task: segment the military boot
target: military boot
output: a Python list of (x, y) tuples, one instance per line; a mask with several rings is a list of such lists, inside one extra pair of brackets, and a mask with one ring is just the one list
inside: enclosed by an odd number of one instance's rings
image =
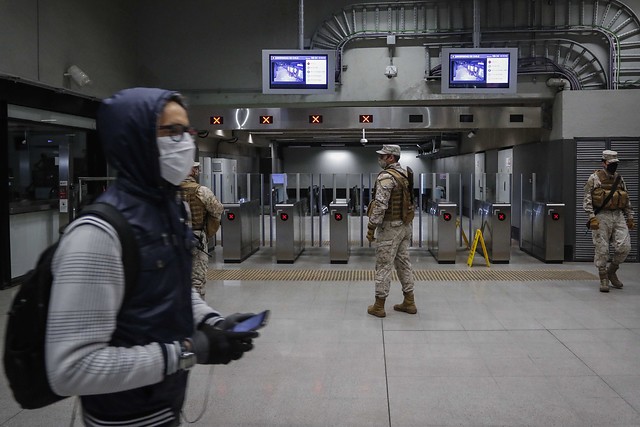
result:
[(394, 310), (408, 313), (409, 314), (417, 314), (417, 308), (415, 304), (414, 296), (413, 292), (408, 292), (403, 294), (405, 298), (401, 304), (397, 304), (393, 306)]
[(600, 281), (600, 292), (609, 292), (608, 278), (607, 269), (605, 268), (600, 268), (598, 269)]
[(373, 305), (369, 306), (367, 310), (368, 314), (370, 314), (374, 316), (382, 318), (386, 316), (386, 313), (384, 309), (385, 299), (386, 298), (381, 298), (376, 296), (375, 298), (375, 302)]
[(611, 263), (608, 268), (607, 271), (607, 275), (612, 287), (617, 289), (621, 289), (623, 286), (623, 284), (619, 279), (616, 274), (617, 271), (619, 267), (619, 265), (614, 263)]

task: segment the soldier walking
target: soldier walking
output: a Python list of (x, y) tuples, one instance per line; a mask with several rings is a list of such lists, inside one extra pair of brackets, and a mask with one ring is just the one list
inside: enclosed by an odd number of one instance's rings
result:
[(215, 234), (219, 228), (222, 214), (224, 208), (222, 204), (215, 196), (211, 190), (205, 186), (198, 184), (198, 179), (200, 167), (199, 162), (194, 162), (193, 166), (189, 175), (181, 184), (181, 188), (183, 199), (189, 204), (192, 230), (198, 241), (192, 252), (193, 257), (192, 266), (192, 285), (204, 300), (206, 289), (206, 274), (208, 267), (209, 260), (208, 247), (208, 242)]
[(383, 145), (382, 149), (377, 151), (379, 164), (383, 171), (378, 174), (368, 209), (368, 227), (367, 238), (369, 242), (376, 241), (375, 292), (375, 303), (367, 308), (368, 313), (377, 317), (385, 317), (386, 313), (384, 309), (385, 301), (389, 293), (392, 270), (394, 266), (402, 286), (404, 297), (403, 303), (394, 305), (394, 310), (413, 314), (417, 312), (414, 297), (414, 282), (411, 264), (409, 256), (409, 248), (412, 237), (412, 222), (414, 215), (413, 190), (413, 171), (409, 168), (403, 168), (398, 162), (400, 158), (401, 150), (398, 145)]
[[(592, 232), (592, 237), (595, 248), (594, 262), (598, 270), (600, 282), (600, 292), (609, 292), (609, 282), (612, 288), (621, 289), (623, 284), (616, 275), (619, 266), (626, 258), (630, 251), (631, 247), (629, 230), (635, 227), (633, 211), (624, 179), (616, 172), (619, 161), (616, 151), (604, 150), (602, 154), (602, 162), (603, 168), (594, 172), (589, 178), (584, 188), (584, 199), (583, 206), (589, 217), (588, 227)], [(607, 268), (610, 243), (613, 247), (613, 255), (610, 263)]]

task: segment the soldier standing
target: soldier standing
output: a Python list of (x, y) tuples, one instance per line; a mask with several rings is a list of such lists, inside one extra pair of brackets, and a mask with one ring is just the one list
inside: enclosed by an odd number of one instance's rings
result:
[(192, 251), (193, 256), (192, 267), (192, 284), (195, 289), (204, 300), (206, 289), (206, 274), (209, 262), (208, 241), (212, 238), (219, 228), (222, 214), (224, 208), (222, 204), (215, 196), (211, 190), (205, 186), (198, 184), (197, 179), (198, 179), (200, 167), (199, 162), (194, 162), (193, 166), (189, 175), (181, 184), (181, 188), (184, 200), (189, 204), (191, 215), (191, 224), (194, 235), (197, 238), (198, 242)]
[[(589, 217), (588, 227), (592, 232), (592, 237), (595, 248), (594, 262), (598, 270), (600, 282), (600, 292), (609, 292), (609, 281), (612, 288), (621, 289), (623, 284), (616, 275), (619, 266), (626, 258), (631, 248), (629, 230), (635, 227), (633, 211), (624, 179), (616, 172), (619, 161), (616, 151), (604, 150), (602, 154), (602, 161), (603, 169), (595, 171), (589, 178), (584, 188), (584, 199), (583, 206)], [(607, 262), (609, 258), (609, 246), (611, 242), (614, 252), (608, 267)]]
[(402, 286), (404, 297), (403, 303), (394, 305), (394, 310), (413, 314), (417, 312), (414, 297), (414, 282), (409, 254), (409, 248), (412, 237), (412, 221), (414, 216), (413, 191), (413, 173), (410, 168), (403, 169), (399, 162), (401, 151), (399, 145), (383, 145), (382, 149), (376, 152), (379, 156), (378, 160), (379, 164), (384, 170), (378, 174), (375, 184), (371, 201), (368, 208), (368, 227), (367, 238), (369, 242), (376, 241), (375, 303), (367, 308), (368, 313), (378, 317), (385, 317), (384, 303), (389, 293), (392, 270), (394, 266)]

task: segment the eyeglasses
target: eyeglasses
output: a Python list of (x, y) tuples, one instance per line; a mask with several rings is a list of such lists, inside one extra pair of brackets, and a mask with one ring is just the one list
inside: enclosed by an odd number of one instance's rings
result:
[(165, 131), (169, 135), (174, 142), (179, 142), (183, 140), (185, 132), (189, 134), (194, 137), (197, 133), (196, 129), (192, 127), (185, 126), (180, 124), (173, 124), (171, 125), (167, 125), (159, 126), (157, 130)]

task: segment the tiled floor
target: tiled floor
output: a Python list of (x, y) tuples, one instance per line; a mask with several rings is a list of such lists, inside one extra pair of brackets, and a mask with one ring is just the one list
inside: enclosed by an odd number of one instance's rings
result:
[[(391, 306), (402, 298), (399, 283), (393, 283), (385, 320), (368, 315), (365, 308), (373, 302), (373, 282), (271, 281), (209, 281), (207, 302), (224, 312), (272, 310), (270, 324), (263, 330), (254, 350), (229, 366), (198, 366), (193, 370), (185, 412), (190, 420), (201, 412), (207, 388), (210, 393), (207, 410), (195, 426), (255, 427), (350, 426), (395, 427), (458, 426), (640, 426), (640, 264), (624, 264), (618, 273), (626, 287), (601, 295), (596, 280), (552, 281), (517, 281), (417, 282), (415, 293), (419, 311), (415, 316), (393, 311)], [(241, 264), (223, 264), (221, 247), (214, 250), (210, 268), (374, 269), (373, 248), (354, 249), (347, 265), (329, 264), (328, 248), (307, 248), (293, 265), (276, 264), (274, 248), (263, 248)], [(70, 424), (72, 398), (42, 410), (20, 411), (4, 383), (0, 391), (0, 426), (61, 426)], [(490, 269), (569, 269), (595, 272), (590, 263), (544, 264), (513, 248), (510, 264), (492, 265)], [(467, 269), (465, 252), (461, 252), (455, 265), (439, 265), (422, 249), (413, 249), (412, 260), (417, 269)], [(5, 311), (15, 290), (0, 291), (0, 309)], [(472, 269), (487, 269), (481, 258), (477, 257)]]

